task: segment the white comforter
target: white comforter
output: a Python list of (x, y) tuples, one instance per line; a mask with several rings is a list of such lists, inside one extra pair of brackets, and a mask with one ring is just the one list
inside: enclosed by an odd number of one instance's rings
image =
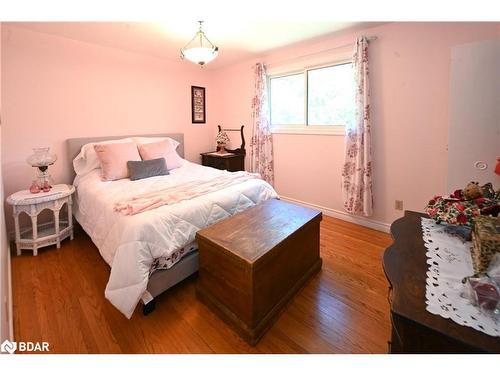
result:
[(183, 166), (171, 171), (171, 175), (154, 177), (135, 181), (127, 179), (104, 183), (100, 178), (100, 170), (95, 170), (84, 176), (78, 176), (74, 183), (77, 189), (75, 208), (75, 217), (96, 245), (105, 261), (111, 266), (111, 272), (105, 293), (106, 298), (128, 318), (132, 315), (136, 306), (147, 287), (149, 270), (155, 258), (166, 257), (193, 241), (197, 231), (254, 205), (277, 196), (273, 188), (263, 180), (254, 179), (188, 200), (171, 205), (167, 205), (132, 216), (126, 216), (114, 211), (114, 203), (142, 193), (174, 186), (195, 180), (216, 177), (229, 172), (215, 169), (184, 161)]

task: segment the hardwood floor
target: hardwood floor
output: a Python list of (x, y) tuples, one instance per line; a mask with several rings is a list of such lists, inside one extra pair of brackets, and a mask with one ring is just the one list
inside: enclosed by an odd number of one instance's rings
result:
[(195, 294), (196, 276), (192, 276), (157, 298), (156, 311), (144, 317), (140, 305), (129, 321), (104, 298), (104, 291), (109, 274), (109, 268), (88, 236), (80, 230), (73, 241), (65, 240), (60, 250), (50, 246), (40, 250), (36, 258), (25, 250), (22, 256), (12, 256), (12, 264), (15, 340), (20, 341), (48, 341), (52, 353), (386, 353), (390, 330), (387, 284), (382, 267), (381, 258), (384, 250), (391, 242), (390, 235), (325, 216), (321, 225), (321, 253), (324, 268), (298, 294), (273, 326), (255, 347), (249, 346), (211, 311), (197, 300)]

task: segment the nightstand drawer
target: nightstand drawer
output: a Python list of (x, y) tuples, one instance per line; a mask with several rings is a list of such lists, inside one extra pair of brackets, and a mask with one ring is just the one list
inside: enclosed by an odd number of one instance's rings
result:
[(229, 167), (229, 163), (227, 159), (215, 158), (209, 158), (207, 165), (212, 167), (215, 168), (223, 170), (226, 169), (226, 171)]
[(240, 171), (244, 170), (244, 155), (240, 154), (221, 155), (217, 155), (213, 153), (201, 153), (202, 159), (202, 165), (211, 167), (223, 170), (234, 171)]

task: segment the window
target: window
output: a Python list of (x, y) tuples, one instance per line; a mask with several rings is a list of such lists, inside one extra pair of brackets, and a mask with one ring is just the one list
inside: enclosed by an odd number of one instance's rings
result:
[(271, 76), (269, 80), (270, 100), (270, 116), (273, 132), (300, 133), (343, 134), (345, 126), (354, 119), (354, 82), (351, 62), (323, 67), (306, 69), (301, 72), (278, 76)]
[(279, 77), (270, 79), (271, 101), (271, 124), (290, 125), (304, 124), (305, 120), (305, 108), (304, 97), (305, 93), (304, 88), (304, 73), (303, 73)]

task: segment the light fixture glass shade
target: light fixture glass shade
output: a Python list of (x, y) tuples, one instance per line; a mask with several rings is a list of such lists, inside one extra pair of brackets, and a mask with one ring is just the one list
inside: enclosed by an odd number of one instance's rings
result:
[(218, 54), (218, 50), (216, 49), (205, 47), (195, 47), (183, 50), (183, 56), (190, 61), (200, 65), (203, 65), (211, 61), (216, 58)]
[(200, 24), (198, 32), (194, 36), (191, 41), (180, 50), (181, 54), (181, 58), (185, 58), (190, 61), (202, 66), (216, 58), (218, 54), (218, 48), (209, 41), (205, 34), (202, 30), (202, 25), (203, 21), (198, 21)]

